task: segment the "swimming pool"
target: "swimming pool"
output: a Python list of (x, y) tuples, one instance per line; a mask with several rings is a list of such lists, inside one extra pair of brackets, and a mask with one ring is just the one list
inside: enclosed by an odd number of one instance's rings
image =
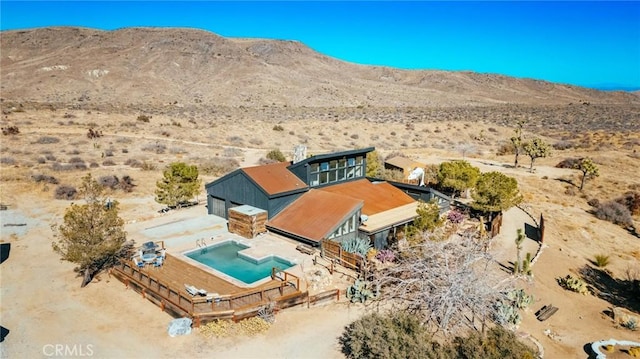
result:
[(282, 270), (288, 269), (295, 264), (287, 260), (277, 256), (271, 255), (261, 258), (253, 258), (240, 252), (250, 247), (229, 239), (228, 241), (218, 243), (184, 253), (185, 256), (236, 279), (244, 284), (249, 285), (270, 276), (273, 266)]

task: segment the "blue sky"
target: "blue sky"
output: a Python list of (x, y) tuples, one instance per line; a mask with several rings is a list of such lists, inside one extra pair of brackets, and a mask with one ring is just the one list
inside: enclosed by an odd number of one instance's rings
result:
[(188, 27), (205, 29), (226, 37), (246, 37), (297, 40), (324, 54), (347, 61), (363, 64), (382, 65), (410, 69), (463, 70), (539, 79), (596, 88), (640, 90), (640, 2), (550, 1), (524, 2), (468, 2), (456, 1), (436, 2), (294, 1), (277, 2), (168, 1), (34, 1), (0, 1), (0, 29), (4, 30), (51, 26), (80, 26), (108, 30), (133, 26)]

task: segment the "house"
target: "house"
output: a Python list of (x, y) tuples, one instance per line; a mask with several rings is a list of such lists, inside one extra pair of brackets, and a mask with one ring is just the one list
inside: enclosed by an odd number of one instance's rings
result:
[(388, 239), (395, 236), (397, 230), (413, 220), (416, 216), (417, 203), (411, 196), (387, 182), (366, 179), (366, 154), (375, 148), (365, 148), (300, 158), (294, 163), (278, 163), (238, 169), (206, 185), (208, 213), (226, 218), (231, 207), (247, 205), (268, 211), (268, 220), (266, 226), (268, 230), (317, 247), (325, 239), (339, 241), (356, 237), (369, 238), (377, 248), (384, 248)]
[(395, 156), (391, 158), (384, 161), (384, 168), (391, 170), (402, 171), (405, 180), (413, 170), (417, 168), (423, 168), (427, 166), (422, 163), (418, 162), (402, 156)]

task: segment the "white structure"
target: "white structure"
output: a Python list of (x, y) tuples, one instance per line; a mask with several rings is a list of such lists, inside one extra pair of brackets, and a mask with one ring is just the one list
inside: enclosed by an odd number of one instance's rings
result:
[(419, 167), (416, 167), (408, 176), (408, 180), (415, 180), (420, 179), (419, 186), (425, 186), (424, 179), (424, 169)]

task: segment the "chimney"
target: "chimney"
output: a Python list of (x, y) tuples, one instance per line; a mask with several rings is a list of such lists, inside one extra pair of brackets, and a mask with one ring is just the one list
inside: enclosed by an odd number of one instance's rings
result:
[(294, 152), (293, 157), (293, 164), (297, 163), (307, 158), (306, 150), (307, 150), (306, 146), (301, 144), (295, 146), (293, 152)]

